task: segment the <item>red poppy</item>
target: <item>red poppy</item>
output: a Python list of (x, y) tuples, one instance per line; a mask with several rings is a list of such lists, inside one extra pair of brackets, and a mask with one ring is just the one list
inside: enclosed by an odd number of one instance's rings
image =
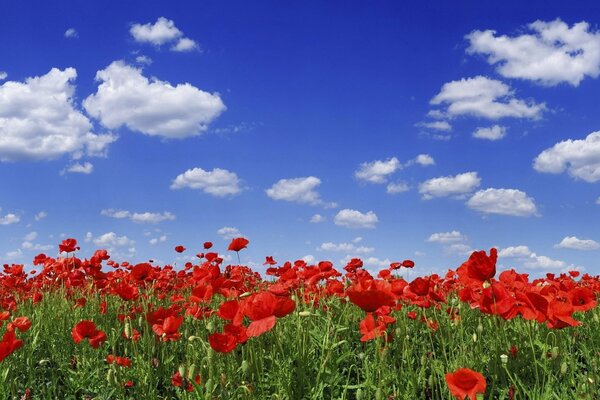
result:
[(265, 265), (276, 265), (277, 263), (273, 258), (272, 256), (266, 256), (266, 261), (262, 264)]
[(203, 246), (205, 250), (212, 248), (213, 244), (212, 242), (204, 242)]
[(461, 368), (452, 373), (446, 373), (445, 378), (446, 382), (451, 393), (456, 399), (463, 400), (468, 396), (470, 400), (475, 400), (478, 393), (484, 394), (486, 389), (486, 382), (485, 378), (482, 374), (467, 368)]
[[(186, 391), (190, 392), (194, 390), (194, 388), (191, 382), (187, 379), (184, 380), (179, 371), (176, 372), (176, 373), (172, 375), (171, 380), (172, 384), (177, 387), (181, 387), (185, 389)], [(199, 385), (201, 383), (201, 379), (199, 374), (197, 374), (194, 378), (194, 382)]]
[(492, 278), (496, 274), (497, 248), (492, 248), (488, 257), (484, 251), (479, 251), (473, 252), (467, 261), (462, 265), (466, 265), (468, 277), (475, 280), (483, 282)]
[(70, 238), (63, 240), (61, 244), (59, 246), (59, 252), (64, 252), (68, 253), (73, 252), (80, 249), (81, 248), (77, 246), (77, 242), (76, 239)]
[(400, 264), (405, 268), (413, 268), (415, 264), (412, 260), (405, 260)]
[(361, 282), (358, 282), (349, 288), (346, 293), (351, 301), (365, 311), (372, 312), (385, 305), (393, 306), (395, 302), (395, 297), (391, 290), (391, 286), (388, 281), (378, 280), (365, 280)]
[(185, 251), (187, 249), (183, 246), (179, 245), (175, 247), (175, 251), (179, 253), (181, 253)]
[(237, 341), (235, 336), (229, 333), (214, 333), (208, 336), (209, 344), (215, 351), (223, 353), (228, 353), (234, 350), (237, 345)]
[(24, 332), (30, 329), (32, 322), (26, 317), (18, 317), (8, 324), (7, 329), (13, 331), (17, 328), (20, 332)]
[(154, 324), (151, 329), (160, 337), (162, 341), (175, 341), (179, 339), (181, 335), (178, 331), (179, 328), (183, 322), (184, 318), (183, 316), (175, 317), (177, 316), (169, 316), (160, 324)]
[(76, 324), (72, 330), (71, 334), (73, 339), (75, 343), (79, 343), (87, 338), (90, 344), (94, 348), (98, 348), (101, 344), (105, 342), (107, 338), (105, 333), (102, 331), (97, 329), (95, 323), (89, 320), (83, 320)]
[(120, 366), (129, 367), (131, 367), (132, 363), (130, 358), (125, 357), (115, 356), (116, 355), (109, 354), (106, 358), (106, 362), (110, 364), (116, 364)]
[(249, 243), (250, 242), (246, 239), (242, 237), (237, 237), (239, 238), (234, 238), (231, 242), (228, 247), (228, 250), (237, 252), (244, 248), (246, 248)]
[(0, 341), (0, 362), (2, 361), (13, 352), (23, 346), (23, 340), (17, 339), (15, 333), (11, 330), (7, 330), (3, 337), (2, 341)]

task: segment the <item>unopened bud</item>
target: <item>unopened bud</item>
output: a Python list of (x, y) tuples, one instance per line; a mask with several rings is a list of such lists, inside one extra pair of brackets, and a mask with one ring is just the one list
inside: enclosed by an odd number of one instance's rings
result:
[(181, 365), (178, 367), (178, 371), (181, 377), (184, 378), (186, 377), (186, 369), (185, 365)]
[(500, 355), (500, 357), (502, 364), (506, 365), (508, 362), (508, 355), (504, 354)]
[(303, 317), (307, 317), (311, 315), (310, 311), (300, 311), (298, 314)]
[(193, 381), (196, 375), (197, 375), (198, 369), (196, 365), (195, 364), (191, 364), (188, 369), (188, 374), (187, 376), (190, 381)]

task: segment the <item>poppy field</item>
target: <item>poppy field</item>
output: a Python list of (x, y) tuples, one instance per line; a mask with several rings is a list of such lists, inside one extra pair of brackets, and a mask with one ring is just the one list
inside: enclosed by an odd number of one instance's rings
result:
[[(533, 279), (514, 270), (496, 271), (497, 249), (474, 252), (463, 264), (441, 276), (433, 274), (406, 281), (398, 272), (415, 266), (411, 260), (396, 261), (373, 276), (358, 258), (340, 267), (326, 260), (310, 265), (302, 260), (278, 262), (266, 256), (264, 277), (244, 265), (226, 265), (210, 241), (190, 250), (178, 245), (174, 251), (197, 256), (183, 266), (154, 265), (153, 261), (135, 264), (112, 260), (106, 250), (97, 250), (85, 258), (75, 239), (65, 239), (59, 246), (59, 257), (37, 255), (27, 273), (23, 264), (4, 265), (0, 278), (0, 399), (17, 399), (386, 399), (598, 399), (600, 372), (600, 314), (597, 307), (600, 278), (574, 271)], [(239, 253), (250, 244), (246, 238), (233, 239), (226, 250)]]

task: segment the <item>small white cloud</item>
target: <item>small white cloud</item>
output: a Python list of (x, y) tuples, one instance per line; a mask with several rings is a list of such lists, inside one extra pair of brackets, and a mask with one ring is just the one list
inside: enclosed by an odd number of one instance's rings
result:
[(334, 218), (334, 222), (336, 225), (343, 226), (350, 228), (365, 228), (370, 229), (374, 228), (378, 222), (378, 218), (376, 214), (372, 211), (368, 211), (367, 213), (363, 213), (359, 211), (351, 209), (343, 209), (338, 212)]
[(24, 236), (23, 240), (25, 241), (29, 241), (29, 242), (33, 241), (38, 237), (38, 233), (34, 231), (32, 231)]
[(198, 44), (193, 40), (188, 38), (182, 38), (178, 40), (178, 41), (171, 49), (172, 51), (181, 52), (187, 52), (195, 50), (199, 48)]
[(321, 200), (320, 195), (315, 189), (321, 184), (321, 180), (319, 178), (312, 176), (305, 177), (286, 179), (281, 179), (265, 191), (267, 196), (275, 200), (281, 200), (303, 204), (318, 205), (327, 205)]
[(452, 131), (452, 127), (450, 123), (446, 121), (434, 121), (430, 122), (423, 122), (416, 124), (416, 126), (430, 129), (434, 130), (439, 131), (449, 132)]
[(8, 75), (5, 71), (0, 71), (0, 81), (5, 79), (9, 76)]
[(244, 235), (240, 232), (238, 228), (232, 227), (221, 227), (217, 232), (217, 234), (226, 240), (233, 239), (239, 237), (243, 237)]
[(448, 254), (461, 255), (469, 255), (474, 251), (470, 245), (463, 243), (453, 243), (444, 247), (444, 252)]
[(325, 221), (326, 219), (326, 218), (319, 214), (314, 214), (310, 219), (310, 223), (320, 223)]
[(528, 246), (522, 245), (512, 246), (502, 249), (498, 252), (498, 256), (502, 258), (516, 258), (529, 257), (532, 253)]
[(34, 221), (39, 221), (47, 217), (47, 213), (45, 211), (41, 211), (37, 213), (34, 218), (36, 220)]
[(73, 28), (70, 28), (65, 31), (64, 36), (66, 38), (76, 38), (79, 36), (77, 31)]
[(340, 243), (324, 242), (316, 249), (320, 251), (344, 252), (348, 253), (365, 254), (372, 253), (375, 249), (371, 247), (361, 246), (356, 246), (352, 243), (342, 242), (344, 243)]
[(579, 250), (595, 250), (600, 248), (600, 243), (597, 242), (591, 239), (580, 239), (574, 236), (568, 236), (563, 238), (561, 242), (555, 245), (554, 247), (559, 248), (563, 248)]
[(20, 222), (20, 218), (17, 214), (9, 213), (4, 215), (5, 216), (0, 215), (0, 225), (9, 225), (14, 224)]
[(303, 260), (305, 262), (310, 265), (315, 263), (316, 260), (314, 256), (309, 254), (310, 255), (306, 255), (300, 259)]
[(419, 154), (415, 159), (416, 163), (422, 166), (426, 166), (435, 165), (435, 161), (431, 155), (427, 154)]
[(9, 259), (13, 259), (13, 260), (22, 258), (23, 257), (23, 253), (21, 249), (17, 249), (17, 250), (7, 252), (5, 256)]
[(131, 130), (152, 136), (157, 136), (169, 139), (179, 139), (199, 135), (208, 129), (209, 124), (221, 114), (226, 108), (218, 93), (208, 93), (186, 82), (175, 86), (155, 78), (149, 79), (143, 75), (141, 69), (128, 65), (121, 61), (115, 61), (104, 69), (97, 71), (96, 80), (100, 82), (96, 93), (89, 96), (84, 100), (83, 105), (88, 114), (97, 119), (107, 128), (114, 129), (125, 126)]
[(152, 58), (149, 57), (145, 55), (140, 55), (135, 58), (136, 63), (144, 65), (151, 65), (153, 62)]
[(356, 179), (371, 183), (379, 183), (377, 184), (385, 183), (388, 175), (392, 174), (402, 167), (397, 157), (394, 157), (384, 161), (380, 160), (362, 163), (354, 175)]
[(136, 223), (149, 223), (154, 224), (170, 220), (174, 220), (176, 219), (175, 215), (169, 212), (158, 213), (148, 212), (132, 212), (124, 210), (105, 209), (101, 210), (101, 215), (119, 219), (127, 218)]
[(489, 188), (477, 192), (468, 200), (467, 205), (472, 209), (487, 214), (497, 214), (513, 216), (527, 217), (537, 214), (537, 209), (533, 198), (529, 197), (525, 192), (514, 189), (501, 189)]
[(427, 241), (430, 242), (444, 243), (461, 242), (467, 240), (467, 237), (458, 231), (454, 230), (450, 232), (443, 232), (435, 233), (431, 234)]
[(481, 181), (476, 172), (467, 172), (453, 176), (447, 176), (429, 179), (419, 185), (419, 193), (422, 194), (423, 199), (430, 199), (438, 197), (453, 196), (458, 196), (465, 195), (473, 191), (477, 187), (479, 186)]
[(165, 235), (163, 235), (157, 238), (153, 238), (149, 240), (149, 242), (151, 245), (155, 245), (159, 243), (166, 242), (167, 238), (167, 236)]
[(579, 22), (570, 27), (559, 19), (550, 22), (536, 21), (527, 26), (532, 32), (513, 37), (503, 35), (498, 37), (494, 30), (474, 31), (465, 37), (471, 43), (466, 52), (488, 55), (488, 64), (498, 64), (497, 70), (503, 77), (525, 79), (533, 81), (543, 85), (553, 86), (565, 81), (575, 87), (587, 76), (597, 78), (600, 73), (600, 32), (591, 30), (588, 22)]
[(599, 196), (595, 203), (598, 205), (600, 205), (600, 198)]
[(205, 193), (218, 197), (233, 196), (242, 192), (241, 182), (236, 173), (224, 169), (216, 168), (211, 171), (206, 171), (201, 168), (192, 168), (177, 176), (171, 185), (171, 189), (176, 189), (187, 188), (201, 190)]
[(466, 115), (494, 120), (507, 117), (537, 119), (541, 117), (542, 112), (546, 109), (545, 104), (538, 104), (534, 102), (528, 102), (514, 97), (514, 91), (505, 83), (482, 76), (473, 77), (450, 82), (444, 84), (440, 92), (429, 103), (433, 105), (447, 105), (444, 113), (451, 117)]
[(407, 184), (402, 182), (397, 182), (399, 183), (389, 183), (386, 188), (387, 193), (390, 194), (396, 194), (405, 192), (410, 190), (410, 188)]
[(362, 237), (358, 236), (359, 237), (355, 237), (352, 241), (354, 243), (358, 243), (362, 241), (363, 239)]
[(533, 164), (534, 169), (539, 172), (557, 174), (566, 171), (571, 176), (592, 183), (600, 180), (600, 130), (589, 134), (585, 139), (574, 140), (570, 139), (557, 143), (552, 147), (545, 150), (536, 157)]
[(118, 247), (131, 247), (135, 245), (135, 241), (131, 239), (124, 235), (119, 237), (115, 232), (109, 232), (93, 239), (93, 243), (98, 246), (115, 248)]
[(93, 171), (93, 166), (94, 165), (89, 162), (81, 163), (77, 162), (73, 164), (72, 164), (65, 169), (61, 171), (61, 175), (65, 174), (66, 173), (70, 173), (91, 174)]
[(478, 127), (473, 133), (473, 137), (480, 139), (485, 139), (493, 141), (499, 140), (506, 136), (506, 127), (498, 125), (494, 125), (490, 127)]
[(150, 23), (142, 24), (137, 23), (132, 25), (130, 29), (130, 33), (137, 42), (144, 43), (148, 43), (159, 46), (166, 43), (174, 41), (183, 36), (183, 33), (175, 26), (175, 22), (164, 17), (159, 17), (154, 24)]

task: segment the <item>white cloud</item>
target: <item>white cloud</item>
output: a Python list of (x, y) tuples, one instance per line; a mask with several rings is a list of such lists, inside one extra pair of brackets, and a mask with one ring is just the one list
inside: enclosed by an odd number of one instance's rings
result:
[(529, 257), (532, 253), (528, 246), (522, 245), (512, 246), (505, 248), (501, 249), (498, 253), (498, 257), (512, 258), (516, 258)]
[(310, 220), (311, 223), (320, 223), (325, 221), (326, 219), (326, 218), (319, 214), (316, 214), (312, 216)]
[(556, 260), (546, 256), (539, 256), (534, 253), (530, 254), (530, 260), (524, 263), (523, 265), (525, 268), (546, 270), (553, 269), (567, 269), (568, 267), (566, 262), (560, 260)]
[(600, 198), (599, 196), (595, 203), (599, 205), (600, 205)]
[(90, 174), (93, 172), (93, 166), (94, 165), (89, 162), (81, 163), (77, 162), (77, 163), (72, 164), (65, 169), (61, 171), (61, 175), (67, 172), (73, 173)]
[(20, 218), (17, 214), (9, 213), (4, 215), (5, 216), (0, 215), (0, 225), (9, 225), (20, 222)]
[(534, 169), (539, 172), (558, 174), (566, 171), (573, 177), (582, 179), (587, 182), (596, 182), (600, 180), (600, 131), (596, 131), (588, 135), (585, 139), (575, 140), (570, 139), (557, 143), (552, 147), (545, 150), (536, 157), (533, 164)]
[(559, 248), (565, 248), (579, 250), (595, 250), (600, 248), (600, 243), (590, 239), (580, 239), (574, 236), (568, 236), (563, 238), (561, 242), (555, 245), (554, 247)]
[(473, 133), (473, 137), (480, 139), (485, 139), (493, 141), (499, 140), (503, 138), (506, 134), (506, 127), (498, 125), (494, 125), (490, 127), (478, 127)]
[(149, 223), (154, 224), (169, 220), (174, 220), (176, 219), (175, 215), (170, 212), (157, 213), (149, 212), (132, 212), (124, 210), (105, 209), (101, 210), (101, 215), (102, 215), (118, 219), (122, 219), (126, 218), (136, 223)]
[(305, 177), (286, 179), (281, 179), (265, 191), (267, 196), (275, 200), (281, 200), (305, 204), (318, 205), (332, 205), (324, 203), (321, 199), (320, 194), (314, 189), (322, 183), (319, 178), (312, 176)]
[(359, 211), (351, 209), (343, 209), (338, 212), (334, 218), (334, 222), (336, 225), (343, 226), (350, 228), (374, 228), (378, 222), (378, 218), (376, 214), (372, 211), (368, 211), (367, 213), (362, 213)]
[(79, 159), (84, 153), (91, 156), (104, 155), (108, 145), (116, 140), (116, 136), (109, 134), (97, 135), (92, 132), (92, 123), (75, 106), (73, 98), (75, 87), (71, 83), (78, 76), (74, 68), (60, 69), (54, 68), (44, 76), (28, 78), (24, 82), (8, 81), (0, 85), (0, 161), (39, 160), (53, 160), (67, 154)]
[(397, 183), (389, 183), (386, 188), (387, 193), (390, 194), (395, 194), (405, 192), (411, 189), (410, 188), (406, 183), (399, 182)]
[(153, 62), (152, 58), (149, 57), (145, 55), (140, 55), (135, 58), (136, 63), (144, 65), (151, 65)]
[(236, 173), (224, 169), (216, 168), (211, 171), (206, 171), (201, 168), (192, 168), (177, 176), (171, 185), (171, 189), (179, 189), (183, 188), (198, 189), (208, 194), (219, 197), (230, 196), (238, 194), (242, 191), (241, 182)]
[(492, 65), (497, 64), (497, 71), (505, 77), (532, 80), (543, 85), (554, 86), (564, 81), (576, 87), (587, 76), (595, 78), (600, 74), (600, 32), (591, 30), (587, 22), (576, 23), (571, 27), (559, 19), (550, 22), (536, 21), (528, 25), (532, 33), (511, 37), (505, 35), (497, 36), (494, 30), (475, 31), (466, 36), (470, 43), (467, 52), (484, 54), (488, 56), (487, 62)]
[(124, 125), (131, 130), (152, 136), (158, 136), (171, 139), (196, 136), (207, 130), (210, 123), (220, 115), (226, 108), (218, 93), (205, 92), (188, 83), (173, 85), (155, 78), (149, 79), (142, 75), (142, 71), (121, 61), (115, 61), (106, 68), (97, 72), (96, 80), (101, 82), (96, 92), (85, 99), (83, 103), (84, 107), (89, 114), (100, 121), (106, 127), (113, 130)]
[(124, 235), (119, 237), (115, 232), (109, 232), (93, 239), (93, 243), (98, 246), (115, 248), (116, 247), (130, 247), (135, 245), (135, 241), (131, 239)]
[(233, 239), (239, 237), (243, 237), (244, 235), (240, 232), (238, 228), (232, 227), (221, 227), (217, 232), (217, 234), (226, 240)]
[(8, 76), (8, 74), (4, 71), (0, 71), (0, 80), (3, 80), (7, 78)]
[(32, 231), (24, 236), (23, 240), (25, 241), (29, 241), (29, 242), (33, 241), (38, 237), (38, 233), (34, 231)]
[(444, 252), (448, 254), (465, 255), (469, 255), (474, 251), (470, 245), (463, 243), (453, 243), (444, 247)]
[(345, 252), (350, 253), (348, 252), (359, 254), (363, 254), (372, 253), (375, 249), (371, 247), (361, 246), (356, 246), (352, 243), (348, 243), (346, 242), (340, 243), (324, 242), (316, 249), (322, 251)]
[(421, 183), (419, 186), (419, 191), (422, 195), (423, 199), (431, 199), (436, 197), (455, 196), (465, 195), (479, 186), (481, 181), (476, 172), (467, 172), (453, 176), (448, 176), (433, 178)]
[(198, 44), (193, 40), (188, 38), (182, 38), (178, 40), (177, 44), (171, 47), (172, 52), (173, 51), (180, 52), (187, 52), (195, 50), (199, 48)]
[(427, 241), (430, 242), (444, 243), (459, 242), (465, 241), (468, 238), (458, 231), (454, 230), (450, 232), (443, 232), (435, 233), (431, 234)]
[(525, 217), (537, 214), (537, 209), (533, 198), (529, 197), (525, 192), (514, 189), (501, 189), (489, 188), (477, 192), (468, 200), (467, 204), (470, 208), (482, 213), (491, 214), (496, 214)]
[(183, 34), (175, 25), (173, 21), (163, 17), (159, 17), (155, 23), (138, 24), (138, 23), (132, 25), (130, 29), (130, 33), (137, 42), (148, 43), (159, 46), (168, 42), (174, 41), (183, 36)]
[(39, 221), (43, 219), (47, 216), (47, 213), (45, 211), (41, 211), (37, 213), (34, 218), (36, 220), (34, 221)]
[(545, 104), (539, 104), (518, 99), (514, 97), (514, 91), (507, 85), (502, 82), (482, 76), (471, 78), (466, 78), (456, 81), (445, 83), (440, 92), (429, 103), (433, 105), (447, 105), (445, 112), (449, 117), (465, 115), (495, 120), (506, 117), (538, 119), (545, 109)]
[(498, 253), (499, 258), (509, 258), (521, 263), (523, 268), (543, 271), (554, 270), (560, 270), (560, 272), (566, 272), (570, 270), (582, 270), (583, 268), (571, 264), (567, 264), (565, 261), (553, 259), (547, 256), (537, 254), (531, 251), (528, 246), (522, 245), (517, 246), (513, 246), (501, 249)]
[(153, 238), (149, 240), (150, 245), (155, 245), (159, 243), (165, 242), (167, 240), (167, 236), (165, 235), (163, 235), (157, 238)]
[(416, 126), (421, 127), (422, 127), (434, 130), (446, 132), (452, 131), (452, 127), (450, 123), (446, 121), (434, 121), (430, 122), (423, 122), (416, 124)]
[(76, 38), (79, 36), (77, 31), (73, 28), (70, 28), (65, 31), (64, 36), (66, 38)]
[(18, 249), (14, 251), (10, 251), (6, 253), (6, 257), (10, 259), (19, 259), (23, 257), (23, 253), (21, 249)]
[(379, 160), (369, 162), (361, 163), (359, 169), (354, 173), (355, 178), (371, 183), (385, 183), (388, 175), (392, 174), (402, 167), (397, 157), (393, 157), (385, 161)]
[(300, 259), (303, 260), (305, 262), (310, 265), (315, 263), (316, 260), (314, 256), (309, 254), (310, 255), (306, 255)]
[(415, 159), (414, 161), (418, 164), (422, 166), (426, 166), (435, 165), (435, 161), (431, 155), (427, 154), (419, 154)]

